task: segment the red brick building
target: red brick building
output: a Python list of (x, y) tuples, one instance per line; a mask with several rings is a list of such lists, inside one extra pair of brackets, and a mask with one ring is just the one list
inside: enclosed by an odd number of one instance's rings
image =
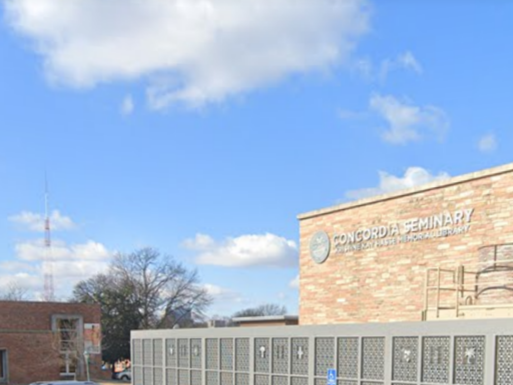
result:
[(300, 215), (300, 321), (301, 325), (357, 322), (418, 321), (422, 319), (513, 317), (513, 164), (498, 167), (425, 185), (416, 188), (339, 205)]
[(84, 356), (85, 351), (89, 352), (89, 356), (91, 375), (97, 375), (101, 363), (100, 330), (101, 313), (98, 305), (68, 303), (34, 302), (0, 301), (0, 384), (16, 385), (45, 380), (54, 380), (86, 377), (86, 368)]

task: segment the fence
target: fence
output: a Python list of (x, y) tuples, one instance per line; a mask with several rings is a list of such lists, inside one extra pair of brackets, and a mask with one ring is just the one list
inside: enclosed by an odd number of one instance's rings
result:
[[(340, 325), (228, 328), (137, 331), (132, 332), (132, 365), (134, 385), (414, 385), (440, 384), (479, 385), (513, 385), (513, 319), (494, 319), (490, 320), (470, 320), (375, 324), (344, 324)], [(327, 380), (328, 369), (336, 369), (335, 379)]]

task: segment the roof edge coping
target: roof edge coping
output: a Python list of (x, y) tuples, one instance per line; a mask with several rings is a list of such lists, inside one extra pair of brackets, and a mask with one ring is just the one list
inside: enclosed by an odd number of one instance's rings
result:
[(259, 322), (282, 321), (287, 321), (291, 320), (296, 321), (300, 318), (296, 315), (276, 315), (272, 316), (258, 316), (240, 317), (236, 317), (232, 318), (232, 321), (237, 322)]

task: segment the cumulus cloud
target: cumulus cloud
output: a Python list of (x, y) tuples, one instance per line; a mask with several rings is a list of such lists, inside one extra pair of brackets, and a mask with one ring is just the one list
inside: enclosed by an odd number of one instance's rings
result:
[(35, 290), (42, 289), (42, 278), (37, 275), (37, 274), (25, 272), (8, 273), (2, 272), (0, 275), (0, 294), (4, 294), (11, 287), (9, 286), (15, 285), (21, 289), (29, 291)]
[(90, 277), (101, 272), (106, 272), (110, 261), (108, 260), (86, 260), (74, 259), (76, 260), (64, 261), (60, 260), (53, 263), (53, 273), (56, 278), (57, 282), (62, 281), (68, 281), (73, 280), (75, 283), (79, 281)]
[(126, 116), (130, 115), (134, 111), (135, 105), (133, 99), (131, 95), (126, 95), (121, 104), (120, 110), (122, 115)]
[(76, 87), (91, 87), (101, 83), (123, 80), (149, 79), (147, 93), (151, 107), (160, 108), (176, 102), (198, 105), (223, 100), (227, 97), (270, 84), (292, 74), (324, 69), (346, 62), (359, 37), (368, 31), (369, 14), (366, 0), (300, 0), (293, 3), (287, 0), (264, 2), (257, 0), (109, 0), (78, 0), (70, 1), (48, 0), (1, 0), (4, 4), (8, 22), (16, 31), (30, 39), (43, 59), (46, 74), (50, 81)]
[(366, 188), (349, 191), (345, 194), (348, 199), (359, 199), (393, 192), (399, 190), (407, 189), (435, 181), (444, 180), (451, 176), (445, 172), (440, 172), (437, 174), (432, 174), (426, 169), (419, 167), (409, 167), (401, 178), (380, 170), (379, 175), (380, 181), (378, 187)]
[(192, 239), (186, 239), (182, 244), (185, 248), (198, 251), (202, 251), (217, 247), (214, 240), (211, 236), (204, 234), (199, 233)]
[[(53, 261), (51, 270), (54, 278), (54, 287), (56, 299), (68, 299), (72, 291), (75, 284), (96, 274), (107, 271), (109, 261), (83, 261), (77, 260), (63, 261)], [(42, 263), (27, 269), (25, 267), (18, 271), (2, 271), (0, 274), (0, 292), (5, 291), (9, 283), (13, 282), (21, 288), (28, 291), (27, 296), (32, 299), (38, 300), (43, 298), (44, 276), (44, 271), (51, 271), (47, 268), (45, 269)]]
[(497, 142), (496, 138), (494, 134), (488, 134), (484, 136), (478, 141), (478, 149), (482, 152), (487, 153), (495, 151), (497, 148)]
[(440, 108), (433, 106), (416, 106), (412, 104), (403, 102), (390, 95), (383, 96), (376, 94), (370, 98), (370, 109), (376, 113), (387, 122), (388, 127), (384, 128), (383, 139), (388, 142), (394, 144), (405, 144), (408, 142), (421, 140), (427, 132), (434, 134), (441, 139), (449, 127), (449, 120), (445, 112)]
[(54, 277), (54, 283), (56, 298), (65, 299), (71, 292), (74, 285), (80, 281), (88, 278), (95, 274), (107, 271), (113, 252), (108, 250), (105, 246), (98, 242), (90, 241), (80, 244), (69, 245), (59, 240), (53, 240), (50, 256), (52, 260), (51, 266), (45, 262), (46, 253), (43, 239), (38, 240), (22, 242), (15, 245), (15, 259), (0, 263), (0, 291), (7, 282), (14, 282), (22, 288), (30, 291), (32, 299), (41, 299), (44, 282), (44, 273), (51, 271)]
[(183, 246), (198, 252), (197, 263), (202, 264), (236, 267), (263, 266), (278, 267), (285, 267), (296, 266), (298, 262), (298, 248), (295, 242), (276, 235), (267, 233), (263, 235), (244, 235), (233, 238), (228, 238), (220, 242), (215, 241), (212, 237), (202, 234), (197, 234), (194, 239), (189, 239), (183, 242)]
[[(45, 273), (52, 272), (54, 276), (54, 284), (57, 299), (66, 299), (75, 284), (79, 281), (88, 278), (93, 275), (107, 270), (113, 254), (106, 246), (101, 243), (91, 240), (80, 243), (68, 243), (60, 239), (54, 238), (49, 249), (45, 245), (45, 239), (39, 238), (16, 242), (14, 246), (14, 257), (0, 262), (0, 282), (14, 282), (22, 288), (31, 291), (31, 299), (41, 299)], [(28, 211), (25, 211), (7, 218), (13, 223), (26, 230), (40, 233), (44, 232), (45, 220), (44, 215)], [(75, 229), (76, 225), (70, 218), (61, 214), (57, 209), (50, 214), (51, 231)], [(51, 265), (47, 262), (48, 258), (52, 261)]]
[[(24, 211), (20, 213), (9, 217), (9, 220), (27, 230), (37, 232), (45, 232), (45, 219), (43, 215), (38, 213), (34, 213), (29, 211)], [(53, 210), (49, 217), (52, 231), (72, 230), (76, 227), (75, 223), (68, 217), (61, 214), (58, 210)]]
[(0, 271), (5, 272), (11, 272), (26, 271), (31, 272), (36, 271), (36, 267), (35, 267), (29, 263), (25, 262), (15, 261), (5, 261), (0, 263)]
[[(51, 250), (51, 258), (55, 261), (91, 261), (95, 262), (108, 260), (113, 254), (102, 244), (97, 242), (91, 241), (81, 244), (67, 245), (64, 241), (53, 240)], [(44, 261), (47, 251), (45, 247), (44, 240), (40, 239), (18, 243), (15, 246), (16, 257), (20, 260), (25, 261)]]

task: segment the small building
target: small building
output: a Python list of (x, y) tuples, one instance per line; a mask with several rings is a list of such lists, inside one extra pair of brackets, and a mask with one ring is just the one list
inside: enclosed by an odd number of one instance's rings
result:
[(236, 317), (231, 320), (238, 326), (243, 327), (269, 326), (283, 326), (298, 325), (299, 321), (298, 316), (292, 315), (274, 315), (270, 316), (260, 316), (240, 317)]
[(101, 364), (101, 335), (100, 326), (101, 314), (99, 305), (71, 303), (41, 302), (0, 301), (0, 384), (26, 384), (36, 381), (46, 381), (70, 379), (83, 379), (87, 377), (86, 358), (89, 362), (89, 369), (92, 377), (97, 375)]

